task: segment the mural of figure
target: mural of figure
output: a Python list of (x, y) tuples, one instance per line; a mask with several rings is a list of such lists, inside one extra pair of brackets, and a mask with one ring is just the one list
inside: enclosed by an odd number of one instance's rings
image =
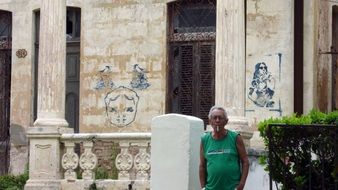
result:
[(151, 85), (148, 82), (147, 77), (143, 68), (141, 68), (138, 64), (134, 64), (133, 69), (133, 78), (131, 82), (130, 83), (131, 87), (137, 89), (142, 90), (147, 88)]
[(104, 100), (105, 100), (106, 109), (107, 117), (112, 125), (114, 125), (118, 127), (124, 127), (128, 125), (134, 121), (136, 116), (139, 98), (138, 94), (134, 91), (128, 88), (123, 86), (119, 86), (108, 93)]
[(262, 62), (255, 64), (255, 70), (251, 84), (252, 85), (249, 89), (249, 93), (248, 95), (249, 99), (253, 101), (257, 106), (262, 107), (273, 107), (275, 102), (273, 101), (272, 100), (274, 94), (275, 84), (275, 80), (272, 76), (270, 72), (268, 72), (268, 68), (266, 64), (267, 63)]
[(114, 83), (111, 78), (111, 67), (109, 66), (105, 66), (105, 68), (99, 71), (98, 76), (99, 74), (99, 79), (97, 83), (96, 84), (95, 89), (97, 90), (102, 89), (109, 88), (109, 89), (114, 87)]

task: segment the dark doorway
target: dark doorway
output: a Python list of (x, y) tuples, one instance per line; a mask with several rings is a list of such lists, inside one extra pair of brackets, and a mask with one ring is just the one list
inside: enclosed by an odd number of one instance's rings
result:
[(80, 75), (80, 48), (81, 14), (81, 8), (67, 8), (67, 41), (66, 66), (66, 98), (65, 113), (65, 117), (70, 127), (73, 128), (75, 133), (79, 133), (79, 97)]
[(337, 110), (338, 108), (338, 92), (337, 94), (338, 88), (338, 82), (337, 84), (338, 78), (338, 6), (333, 6), (332, 9), (332, 46), (331, 50), (332, 54), (332, 111)]
[(303, 94), (304, 90), (303, 89), (303, 71), (304, 61), (303, 54), (304, 50), (303, 43), (303, 30), (304, 23), (303, 25), (304, 19), (303, 20), (304, 8), (304, 0), (297, 0), (295, 1), (294, 2), (294, 35), (295, 35), (294, 40), (294, 112), (299, 115), (303, 114), (303, 100), (304, 102)]
[[(66, 96), (65, 105), (65, 117), (70, 127), (74, 129), (74, 132), (79, 133), (79, 97), (80, 75), (80, 48), (81, 14), (81, 9), (79, 8), (67, 7), (67, 15), (66, 36), (67, 40), (66, 49), (66, 87), (65, 98)], [(34, 103), (34, 121), (37, 117), (37, 98), (38, 76), (38, 67), (39, 37), (40, 13), (41, 12), (37, 11), (35, 13), (35, 28), (36, 32), (35, 39), (35, 64), (34, 68), (35, 74)]]
[(11, 54), (12, 32), (12, 13), (5, 11), (0, 11), (0, 175), (7, 174), (9, 165), (10, 156), (9, 151), (10, 153), (10, 133), (9, 135), (10, 127), (10, 100), (11, 78)]
[(216, 26), (216, 1), (210, 1), (197, 0), (199, 1), (177, 2), (168, 4), (169, 22), (169, 59), (168, 72), (167, 109), (167, 113), (177, 113), (199, 117), (204, 120), (205, 125), (209, 123), (207, 116), (210, 108), (214, 105), (215, 87), (215, 48)]

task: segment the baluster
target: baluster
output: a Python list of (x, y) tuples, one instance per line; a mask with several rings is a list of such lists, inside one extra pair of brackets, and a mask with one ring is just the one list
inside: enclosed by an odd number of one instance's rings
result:
[(62, 157), (62, 165), (63, 169), (65, 169), (64, 175), (65, 179), (70, 180), (76, 180), (77, 178), (76, 174), (74, 170), (77, 168), (79, 160), (78, 156), (74, 151), (75, 144), (76, 143), (67, 141), (67, 142), (63, 143), (65, 144), (66, 151), (64, 155)]
[(147, 180), (149, 179), (149, 175), (148, 172), (150, 168), (150, 154), (147, 153), (147, 149), (149, 144), (149, 142), (140, 142), (142, 143), (137, 143), (137, 145), (139, 148), (139, 153), (135, 155), (134, 164), (137, 172), (136, 175), (136, 179), (139, 180)]
[(115, 165), (118, 170), (119, 170), (118, 177), (119, 180), (129, 180), (130, 178), (129, 170), (131, 169), (133, 164), (133, 160), (132, 156), (128, 151), (130, 144), (129, 146), (129, 142), (122, 141), (119, 143), (121, 150), (121, 151), (117, 156), (115, 161)]
[(93, 173), (93, 169), (96, 167), (97, 163), (97, 157), (96, 155), (92, 153), (93, 142), (89, 141), (85, 141), (87, 142), (83, 142), (84, 149), (84, 153), (81, 155), (80, 160), (80, 166), (83, 171), (82, 176), (83, 179), (94, 179), (95, 177), (95, 173)]

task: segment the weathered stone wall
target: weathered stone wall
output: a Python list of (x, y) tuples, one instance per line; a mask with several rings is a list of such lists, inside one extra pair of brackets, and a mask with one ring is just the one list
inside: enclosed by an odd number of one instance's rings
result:
[[(3, 10), (12, 12), (12, 49), (11, 82), (10, 123), (11, 131), (10, 129), (11, 140), (10, 163), (9, 171), (14, 174), (17, 174), (23, 172), (26, 166), (28, 155), (28, 147), (27, 149), (28, 142), (25, 136), (25, 129), (32, 124), (31, 114), (32, 106), (32, 81), (31, 74), (32, 66), (31, 64), (34, 59), (32, 56), (33, 48), (31, 41), (32, 37), (32, 12), (28, 11), (32, 5), (33, 2), (27, 1), (14, 2), (7, 0), (9, 1), (1, 1), (0, 6), (0, 10)], [(27, 55), (24, 57), (19, 57), (15, 54), (20, 50), (26, 51)]]
[(85, 1), (82, 10), (81, 56), (80, 117), (80, 132), (110, 132), (117, 131), (122, 132), (149, 131), (152, 117), (164, 113), (166, 70), (166, 28), (167, 24), (166, 15), (166, 3), (158, 1), (117, 1), (113, 3), (110, 1)]
[(293, 47), (293, 0), (282, 1), (276, 0), (263, 0), (259, 1), (253, 0), (247, 0), (247, 23), (246, 44), (247, 44), (246, 53), (246, 116), (253, 123), (265, 118), (274, 117), (291, 114), (293, 111)]
[[(68, 0), (67, 5), (81, 8), (81, 24), (80, 117), (80, 132), (139, 132), (150, 131), (150, 123), (152, 118), (164, 113), (165, 108), (167, 61), (167, 3), (171, 0)], [(291, 114), (293, 110), (293, 8), (293, 0), (247, 0), (246, 66), (245, 109), (246, 117), (254, 124), (264, 118)], [(10, 123), (14, 130), (11, 130), (11, 172), (15, 174), (23, 171), (28, 157), (27, 141), (24, 137), (26, 128), (33, 125), (33, 103), (34, 24), (33, 11), (40, 8), (40, 0), (15, 1), (9, 0), (1, 0), (0, 9), (13, 12), (13, 21), (11, 101)], [(319, 54), (320, 51), (329, 51), (332, 36), (331, 31), (331, 6), (338, 2), (321, 0), (305, 4), (305, 15), (311, 15), (313, 19), (308, 21), (308, 16), (303, 17), (306, 21), (304, 33), (308, 37), (304, 40), (305, 52), (304, 57), (305, 71), (304, 88), (305, 112), (314, 107), (318, 107), (325, 111), (330, 108), (330, 76), (330, 56)], [(27, 50), (27, 56), (23, 58), (16, 57), (16, 52), (20, 49)], [(260, 66), (266, 70), (265, 81), (259, 78)]]

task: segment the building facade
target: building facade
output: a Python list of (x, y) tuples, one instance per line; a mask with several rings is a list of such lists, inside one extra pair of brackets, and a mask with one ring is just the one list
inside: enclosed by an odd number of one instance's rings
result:
[(305, 1), (253, 0), (240, 1), (192, 0), (183, 1), (165, 0), (72, 0), (44, 1), (28, 0), (24, 1), (0, 0), (0, 70), (1, 74), (0, 93), (0, 121), (2, 154), (4, 166), (2, 173), (10, 172), (16, 174), (22, 172), (28, 160), (28, 142), (26, 133), (29, 128), (43, 126), (59, 126), (68, 127), (77, 132), (149, 132), (152, 118), (167, 113), (179, 113), (201, 117), (207, 125), (207, 114), (211, 106), (215, 104), (227, 107), (230, 118), (230, 127), (243, 131), (255, 131), (257, 122), (265, 118), (285, 116), (294, 113), (306, 113), (314, 108), (327, 112), (337, 109), (337, 87), (338, 11), (338, 1), (316, 0)]

